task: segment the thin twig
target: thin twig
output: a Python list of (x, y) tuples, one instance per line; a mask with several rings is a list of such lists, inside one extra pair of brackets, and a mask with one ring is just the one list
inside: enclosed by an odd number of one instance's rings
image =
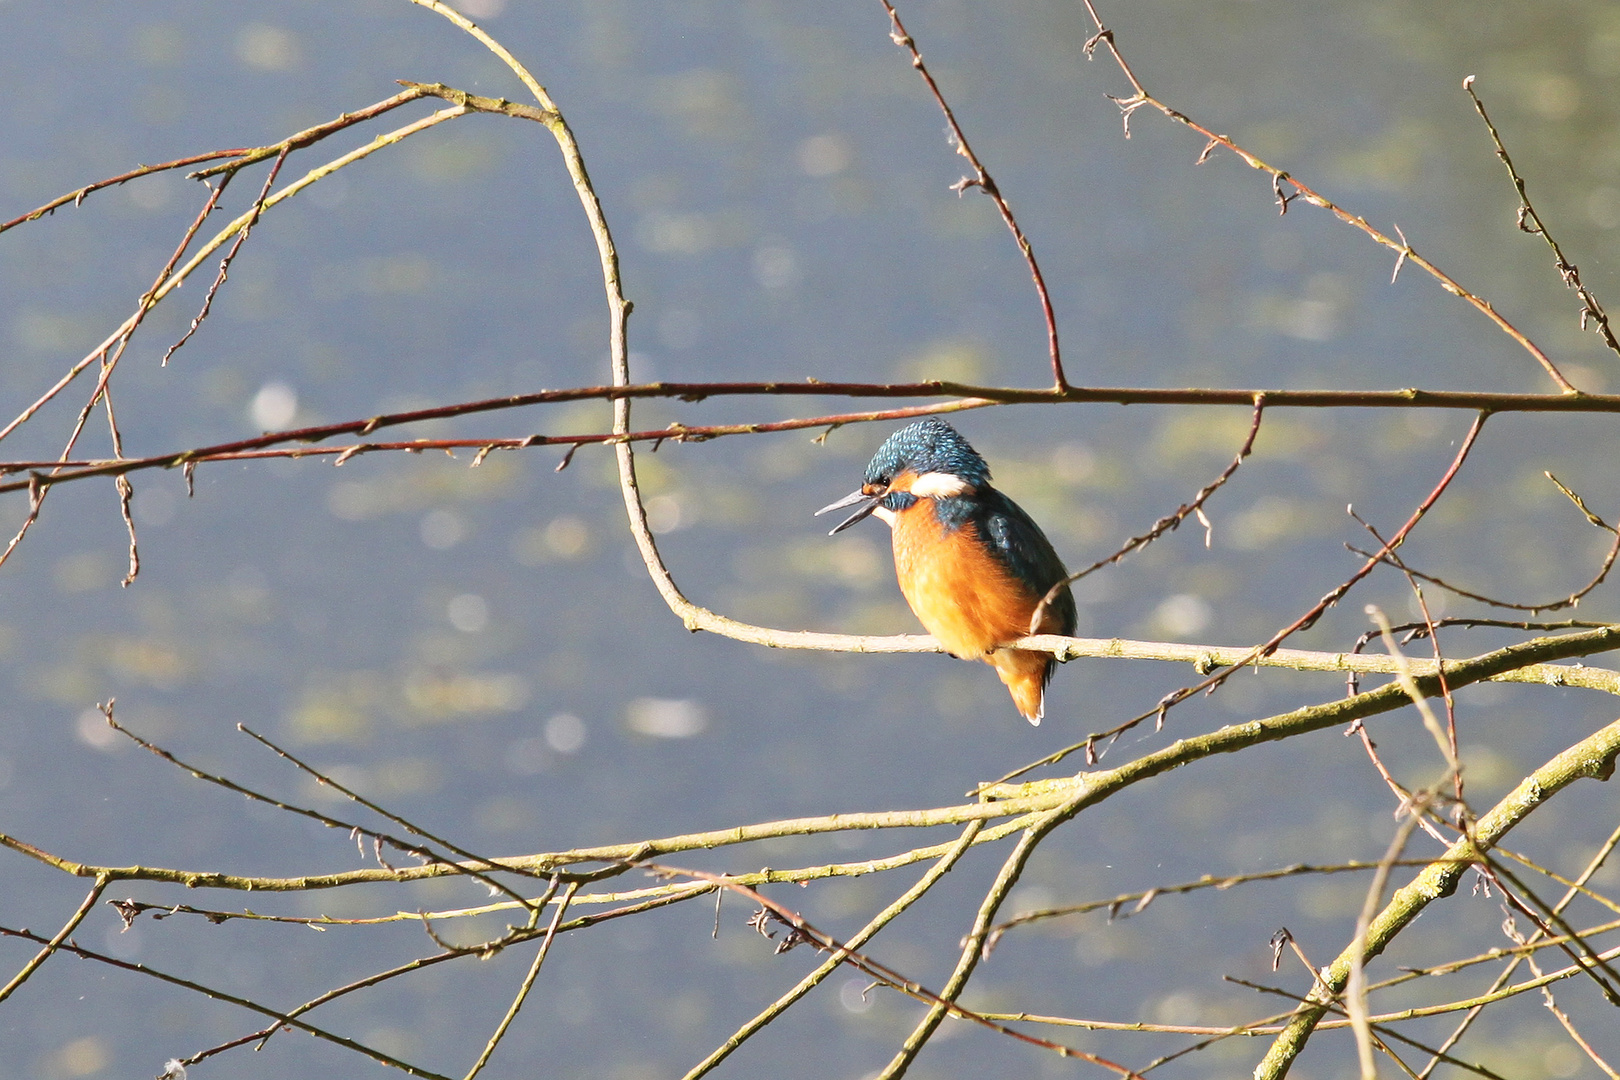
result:
[[(1127, 121), (1140, 108), (1151, 106), (1167, 118), (1188, 127), (1206, 139), (1233, 152), (1250, 167), (1268, 174), (1275, 197), (1283, 213), (1295, 198), (1321, 208), (1431, 275), (1447, 293), (1460, 297), (1485, 316), (1533, 357), (1563, 394), (1577, 397), (1581, 392), (1569, 382), (1543, 351), (1495, 310), (1489, 301), (1472, 293), (1413, 248), (1405, 239), (1395, 240), (1370, 225), (1363, 217), (1352, 214), (1288, 173), (1269, 164), (1224, 135), (1219, 134), (1153, 97), (1146, 89), (1118, 49), (1114, 33), (1104, 25), (1092, 0), (1082, 1), (1097, 31), (1085, 44), (1088, 57), (1099, 43), (1105, 45), (1135, 92), (1129, 97), (1115, 100)], [(1293, 194), (1284, 194), (1283, 185), (1291, 187)]]
[[(468, 863), (457, 863), (422, 845), (269, 796), (224, 777), (184, 762), (165, 749), (135, 734), (114, 719), (114, 700), (109, 700), (101, 709), (109, 726), (149, 752), (198, 779), (284, 811), (313, 820), (329, 828), (342, 829), (357, 837), (370, 836), (377, 844), (386, 844), (402, 853), (430, 864), (454, 869), (525, 905), (527, 900), (490, 873), (513, 872), (527, 876), (540, 876), (474, 856)], [(338, 786), (329, 778), (297, 763), (329, 786)], [(338, 789), (370, 808), (376, 809), (343, 788)], [(408, 826), (421, 835), (428, 835)]]
[(560, 924), (576, 891), (579, 887), (579, 882), (571, 882), (558, 903), (535, 957), (511, 1004), (478, 1058), (469, 1069), (462, 1080), (473, 1080), (487, 1063), (514, 1020), (532, 988), (554, 941)]
[(991, 198), (1012, 235), (1028, 267), (1044, 317), (1054, 387), (1060, 391), (1068, 386), (1063, 367), (1054, 307), (1032, 246), (1001, 191), (971, 147), (957, 119), (924, 61), (915, 40), (905, 28), (891, 0), (879, 0), (889, 17), (892, 29), (890, 36), (894, 44), (908, 51), (913, 68), (918, 72), (946, 120), (956, 152), (969, 163), (975, 175), (965, 177), (952, 186), (959, 196), (969, 187), (975, 187)]
[[(843, 957), (836, 954), (826, 960), (791, 989), (743, 1025), (724, 1042), (684, 1075), (682, 1080), (698, 1080), (716, 1067), (745, 1041), (774, 1020), (837, 969), (843, 963)], [(982, 828), (982, 822), (970, 822), (958, 839), (914, 885), (870, 920), (868, 924), (843, 943), (851, 950), (859, 950), (885, 926), (907, 910), (949, 872), (974, 843)], [(717, 899), (725, 890), (716, 888)]]
[(138, 178), (223, 158), (238, 158), (250, 152), (243, 148), (212, 151), (150, 166), (139, 166), (129, 171), (91, 184), (60, 196), (37, 208), (9, 221), (0, 224), (0, 232), (4, 232), (23, 224), (54, 214), (55, 210), (70, 203), (77, 207), (90, 194), (107, 187), (119, 185)]
[[(1155, 887), (1147, 890), (1122, 894), (1106, 899), (1023, 912), (994, 926), (987, 941), (987, 947), (993, 950), (1004, 933), (1032, 923), (1106, 909), (1110, 921), (1133, 917), (1141, 913), (1160, 896), (1184, 894), (1207, 889), (1222, 891), (1244, 884), (1289, 879), (1297, 876), (1375, 871), (1384, 865), (1384, 861), (1352, 861), (1330, 865), (1315, 865), (1303, 863), (1257, 872), (1219, 876), (1206, 875), (1195, 881)], [(1429, 866), (1433, 859), (1398, 859), (1391, 866)]]
[(192, 338), (210, 313), (214, 299), (227, 280), (230, 267), (263, 213), (273, 185), (291, 150), (289, 146), (281, 149), (267, 175), (260, 192), (251, 205), (246, 219), (237, 233), (232, 245), (221, 261), (216, 275), (206, 292), (200, 310), (181, 337), (165, 350), (159, 365), (166, 367), (171, 357)]
[[(367, 1057), (379, 1063), (427, 1080), (452, 1080), (445, 1076), (413, 1065), (377, 1049), (262, 1005), (256, 1002), (195, 981), (167, 973), (148, 964), (125, 961), (66, 940), (58, 947), (60, 951), (113, 968), (145, 976), (272, 1019), (280, 1026), (288, 1026)], [(46, 944), (46, 939), (23, 928), (0, 926), (0, 935)]]
[[(1089, 763), (1096, 760), (1098, 742), (1112, 740), (1149, 719), (1163, 716), (1168, 709), (1196, 694), (1217, 688), (1235, 672), (1272, 653), (1292, 634), (1309, 628), (1383, 560), (1379, 557), (1369, 557), (1363, 566), (1326, 594), (1304, 614), (1260, 645), (1253, 648), (1238, 662), (1193, 685), (1176, 690), (1162, 698), (1156, 707), (1106, 731), (1092, 734), (1085, 741), (1074, 744), (1008, 774), (1006, 780), (1043, 766), (1053, 764), (1076, 752), (1084, 751)], [(1434, 487), (1385, 546), (1386, 552), (1399, 546), (1444, 493), (1465, 462), (1490, 414), (1482, 411), (1476, 417), (1448, 468)]]
[[(1542, 603), (1521, 603), (1501, 600), (1460, 588), (1432, 575), (1413, 570), (1391, 552), (1384, 556), (1385, 561), (1397, 566), (1411, 577), (1428, 582), (1454, 594), (1495, 607), (1536, 613), (1575, 607), (1581, 600), (1604, 582), (1620, 555), (1620, 531), (1589, 509), (1582, 497), (1559, 481), (1549, 470), (1543, 473), (1584, 515), (1590, 524), (1613, 534), (1615, 538), (1594, 577), (1585, 585), (1559, 600)], [(1369, 558), (1369, 553), (1348, 545), (1350, 551)]]
[(1591, 323), (1598, 335), (1610, 350), (1620, 353), (1620, 343), (1611, 327), (1605, 310), (1581, 278), (1579, 270), (1565, 255), (1529, 199), (1525, 183), (1517, 171), (1494, 124), (1474, 87), (1475, 77), (1469, 74), (1462, 83), (1490, 135), (1497, 155), (1507, 171), (1519, 200), (1517, 225), (1520, 230), (1543, 238), (1553, 253), (1557, 271), (1566, 287), (1575, 291), (1581, 300), (1580, 326), (1583, 330)]
[(5, 1001), (19, 987), (24, 983), (56, 952), (95, 907), (99, 898), (109, 883), (107, 876), (98, 876), (92, 887), (79, 906), (54, 936), (43, 944), (43, 948), (22, 967), (0, 990), (0, 1002)]
[(1111, 555), (1069, 575), (1051, 587), (1036, 607), (1029, 624), (1031, 633), (1036, 632), (1043, 622), (1047, 606), (1072, 584), (1100, 569), (1118, 562), (1127, 556), (1147, 546), (1167, 532), (1177, 529), (1191, 515), (1203, 516), (1203, 506), (1212, 495), (1229, 481), (1252, 451), (1260, 429), (1267, 401), (1263, 393), (1254, 398), (1251, 423), (1245, 438), (1231, 463), (1212, 481), (1199, 490), (1190, 501), (1157, 521), (1148, 531), (1129, 540)]

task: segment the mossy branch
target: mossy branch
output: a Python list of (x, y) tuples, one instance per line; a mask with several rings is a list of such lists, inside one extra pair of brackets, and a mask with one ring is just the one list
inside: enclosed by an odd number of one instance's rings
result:
[[(187, 887), (249, 891), (298, 892), (374, 883), (408, 881), (506, 869), (530, 874), (546, 873), (583, 862), (640, 862), (678, 852), (711, 849), (770, 839), (851, 831), (955, 825), (1064, 810), (1065, 818), (1143, 780), (1215, 754), (1232, 753), (1400, 708), (1411, 701), (1405, 688), (1393, 683), (1345, 698), (1231, 726), (1182, 740), (1116, 768), (1086, 772), (1070, 777), (987, 787), (976, 802), (927, 809), (839, 814), (781, 820), (619, 844), (458, 863), (392, 868), (368, 868), (321, 875), (263, 877), (145, 866), (110, 867), (72, 861), (0, 832), (0, 844), (68, 874), (82, 877), (169, 882)], [(1604, 628), (1517, 643), (1471, 659), (1447, 662), (1447, 678), (1453, 690), (1540, 664), (1620, 648), (1620, 627)], [(1415, 684), (1425, 696), (1439, 696), (1439, 680), (1433, 673), (1416, 675)], [(897, 866), (944, 852), (943, 846), (901, 856)], [(794, 880), (772, 871), (758, 881)], [(1557, 668), (1557, 672), (1590, 670)]]
[(1358, 953), (1347, 949), (1321, 971), (1319, 984), (1309, 996), (1308, 1004), (1291, 1020), (1255, 1071), (1256, 1080), (1278, 1080), (1286, 1074), (1317, 1025), (1347, 987), (1352, 967), (1379, 955), (1393, 938), (1419, 917), (1429, 905), (1452, 894), (1463, 874), (1511, 829), (1548, 800), (1580, 779), (1606, 780), (1612, 775), (1616, 756), (1620, 754), (1620, 720), (1573, 745), (1527, 776), (1439, 858), (1396, 892), (1369, 925), (1364, 948)]

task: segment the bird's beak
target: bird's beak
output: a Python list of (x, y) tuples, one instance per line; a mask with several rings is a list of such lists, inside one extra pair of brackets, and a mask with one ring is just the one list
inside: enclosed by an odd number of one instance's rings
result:
[(884, 495), (868, 495), (862, 490), (857, 490), (849, 495), (817, 511), (815, 517), (857, 504), (863, 504), (857, 511), (830, 531), (829, 535), (833, 535), (857, 523), (872, 514), (879, 504)]

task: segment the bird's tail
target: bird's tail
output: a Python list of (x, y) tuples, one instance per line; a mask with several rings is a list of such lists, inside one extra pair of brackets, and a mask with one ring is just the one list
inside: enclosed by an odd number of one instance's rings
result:
[(1033, 725), (1039, 725), (1044, 713), (1044, 692), (1055, 662), (1049, 654), (1011, 649), (997, 649), (987, 659), (996, 669), (1001, 680), (1008, 688), (1018, 711)]

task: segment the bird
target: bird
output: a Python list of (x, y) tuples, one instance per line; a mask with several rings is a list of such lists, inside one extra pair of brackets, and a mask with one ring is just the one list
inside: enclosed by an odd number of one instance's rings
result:
[[(1038, 524), (1011, 499), (992, 486), (988, 463), (951, 424), (930, 416), (891, 433), (870, 461), (862, 488), (816, 512), (816, 516), (858, 505), (857, 510), (828, 533), (834, 535), (873, 515), (890, 525), (897, 582), (915, 616), (949, 653), (961, 659), (978, 659), (993, 665), (1021, 715), (1035, 726), (1043, 719), (1045, 690), (1056, 664), (1049, 654), (1006, 648), (1007, 643), (1034, 633), (1072, 636), (1077, 620), (1066, 568)], [(1041, 602), (1055, 588), (1051, 602)]]

